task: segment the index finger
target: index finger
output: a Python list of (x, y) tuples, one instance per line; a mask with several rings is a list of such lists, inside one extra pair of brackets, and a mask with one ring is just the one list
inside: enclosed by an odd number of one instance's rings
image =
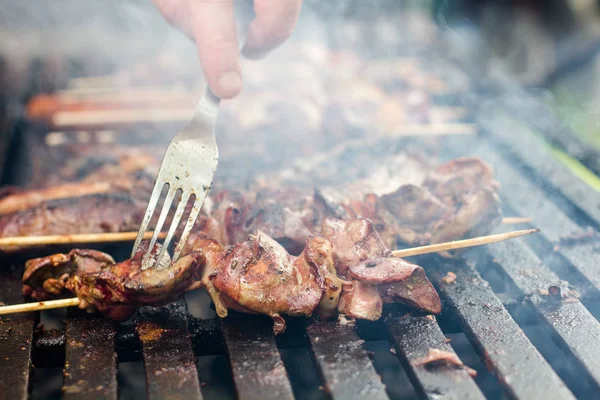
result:
[(201, 64), (203, 68), (208, 84), (216, 95), (222, 98), (228, 98), (236, 96), (241, 91), (242, 85), (239, 61), (239, 47), (236, 33), (234, 5), (233, 0), (195, 0), (189, 2), (189, 17), (191, 28), (197, 47)]
[(300, 12), (302, 0), (254, 0), (254, 6), (256, 17), (251, 23), (249, 28), (246, 42), (242, 50), (242, 54), (249, 58), (259, 58), (285, 41), (292, 33), (296, 25)]

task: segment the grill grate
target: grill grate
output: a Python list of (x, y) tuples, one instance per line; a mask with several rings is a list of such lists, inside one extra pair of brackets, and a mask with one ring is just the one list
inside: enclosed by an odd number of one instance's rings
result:
[(416, 388), (424, 397), (431, 398), (438, 396), (444, 396), (455, 399), (481, 399), (485, 398), (475, 383), (465, 370), (448, 370), (442, 373), (430, 371), (425, 368), (412, 366), (412, 362), (425, 356), (430, 348), (435, 348), (447, 351), (454, 352), (437, 323), (435, 318), (415, 316), (408, 314), (390, 313), (383, 318), (389, 331), (391, 340), (394, 345), (403, 365), (406, 369), (409, 377)]
[(84, 311), (76, 310), (69, 310), (69, 315), (66, 321), (66, 332), (64, 376), (63, 390), (65, 399), (89, 398), (106, 399), (117, 399), (117, 359), (114, 347), (115, 335), (115, 329), (112, 321), (86, 315)]
[(362, 347), (362, 341), (355, 331), (354, 327), (333, 322), (315, 323), (307, 327), (307, 334), (310, 340), (311, 347), (324, 382), (326, 382), (326, 389), (333, 399), (346, 399), (356, 397), (378, 400), (388, 399), (385, 389), (366, 352)]
[[(464, 370), (431, 370), (412, 364), (432, 347), (456, 352), (445, 336), (445, 324), (457, 323), (499, 385), (511, 398), (588, 398), (600, 390), (600, 326), (599, 322), (600, 256), (597, 243), (582, 241), (569, 246), (554, 247), (564, 236), (590, 226), (596, 230), (600, 225), (600, 197), (564, 166), (554, 161), (540, 139), (525, 132), (529, 122), (517, 120), (509, 111), (494, 104), (479, 108), (477, 121), (485, 135), (472, 139), (445, 139), (443, 145), (453, 155), (477, 155), (492, 165), (502, 186), (503, 203), (517, 214), (533, 218), (533, 225), (543, 228), (541, 234), (519, 240), (502, 243), (472, 253), (468, 260), (452, 262), (434, 257), (421, 257), (419, 263), (424, 266), (444, 301), (444, 315), (439, 319), (408, 313), (400, 307), (386, 308), (383, 322), (342, 325), (338, 323), (290, 320), (286, 334), (275, 339), (268, 318), (233, 314), (225, 320), (203, 320), (190, 316), (183, 300), (166, 307), (141, 309), (132, 325), (117, 325), (102, 318), (70, 309), (64, 330), (33, 330), (38, 318), (35, 314), (16, 315), (0, 319), (0, 399), (25, 399), (30, 397), (33, 364), (37, 368), (64, 368), (63, 399), (118, 398), (118, 362), (144, 361), (147, 398), (199, 399), (203, 397), (227, 397), (204, 389), (202, 382), (210, 381), (196, 364), (198, 356), (228, 355), (230, 377), (239, 399), (289, 399), (303, 397), (343, 399), (362, 398), (384, 399), (401, 397), (386, 388), (396, 376), (374, 364), (363, 341), (388, 341), (418, 395), (425, 398), (484, 399), (486, 390)], [(289, 364), (295, 359), (281, 354), (290, 349), (305, 350), (322, 390), (309, 391), (298, 383), (298, 371)], [(22, 301), (19, 269), (0, 267), (0, 300), (10, 304)], [(519, 316), (523, 309), (533, 311), (534, 323), (546, 330), (561, 350), (548, 351), (527, 335), (531, 326)], [(577, 372), (568, 374), (557, 367), (557, 357), (567, 357)], [(442, 279), (449, 270), (458, 276), (453, 284), (445, 284)], [(576, 289), (581, 298), (567, 292)]]
[(200, 385), (188, 327), (188, 321), (184, 301), (179, 301), (171, 306), (157, 309), (142, 309), (136, 322), (136, 330), (142, 344), (146, 375), (148, 398), (152, 399), (183, 398), (196, 399), (201, 398)]
[[(0, 341), (2, 348), (0, 355), (0, 385), (3, 389), (0, 396), (7, 399), (19, 399), (27, 397), (31, 372), (31, 354), (34, 323), (34, 315), (21, 314), (0, 319)], [(8, 304), (22, 302), (22, 297), (20, 291), (21, 284), (19, 274), (16, 269), (3, 267), (0, 279), (0, 300)]]
[(253, 323), (244, 318), (222, 322), (224, 339), (231, 364), (234, 381), (239, 398), (260, 400), (266, 398), (283, 399), (294, 399), (292, 387), (272, 333), (272, 328), (269, 323)]
[[(457, 316), (467, 335), (484, 359), (484, 363), (494, 370), (501, 384), (516, 398), (528, 399), (535, 398), (559, 398), (568, 399), (573, 397), (567, 388), (513, 319), (484, 279), (475, 271), (464, 264), (447, 262), (442, 264), (429, 264), (428, 269), (430, 278), (438, 290), (444, 302)], [(453, 284), (445, 284), (442, 280), (448, 270), (458, 275)]]

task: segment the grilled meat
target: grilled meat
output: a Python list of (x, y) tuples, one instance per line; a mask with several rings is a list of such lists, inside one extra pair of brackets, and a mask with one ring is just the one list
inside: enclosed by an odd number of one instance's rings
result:
[[(261, 189), (254, 196), (237, 192), (224, 192), (215, 197), (215, 210), (212, 214), (218, 223), (223, 225), (229, 243), (233, 244), (259, 230), (278, 241), (292, 254), (299, 254), (311, 233), (320, 232), (327, 237), (322, 229), (334, 229), (322, 223), (328, 218), (343, 220), (366, 218), (373, 222), (380, 238), (387, 247), (394, 247), (397, 241), (409, 245), (425, 245), (487, 234), (502, 221), (496, 182), (493, 182), (490, 168), (476, 158), (463, 158), (444, 164), (430, 173), (421, 186), (410, 184), (403, 185), (393, 192), (380, 196), (370, 193), (359, 199), (348, 199), (337, 201), (323, 190), (316, 190), (311, 196), (299, 190), (283, 190)], [(450, 253), (444, 251), (443, 256), (451, 257)]]
[[(132, 259), (117, 264), (108, 254), (90, 250), (73, 250), (68, 255), (60, 254), (28, 261), (23, 279), (24, 285), (23, 292), (38, 300), (44, 300), (53, 295), (58, 295), (68, 290), (80, 299), (80, 308), (100, 311), (110, 318), (119, 321), (128, 319), (140, 305), (163, 305), (175, 300), (188, 290), (192, 290), (200, 286), (200, 269), (204, 256), (199, 252), (192, 252), (181, 258), (167, 270), (152, 269), (142, 270), (142, 258), (148, 248), (148, 242), (143, 242), (140, 249)], [(157, 244), (153, 250), (155, 256), (161, 249)]]
[(145, 209), (145, 205), (126, 195), (112, 194), (96, 194), (74, 198), (66, 198), (47, 201), (33, 208), (0, 216), (0, 237), (21, 236), (34, 236), (60, 234), (95, 233), (136, 230), (141, 222)]
[(30, 260), (26, 263), (25, 270), (23, 277), (23, 295), (28, 296), (40, 301), (49, 299), (53, 296), (57, 296), (61, 295), (69, 278), (79, 275), (91, 273), (92, 274), (97, 274), (107, 267), (115, 263), (114, 259), (107, 254), (99, 251), (74, 249), (67, 254), (56, 254), (52, 256)]
[(352, 316), (362, 315), (362, 319), (369, 319), (381, 314), (382, 303), (400, 302), (419, 309), (434, 313), (441, 313), (441, 303), (435, 290), (426, 277), (424, 269), (419, 266), (398, 258), (393, 257), (380, 238), (372, 222), (364, 219), (347, 221), (326, 219), (323, 224), (323, 235), (331, 241), (334, 250), (333, 257), (338, 274), (355, 283), (354, 289), (343, 294), (339, 306), (340, 312)]
[(309, 240), (305, 249), (299, 257), (290, 256), (281, 245), (260, 231), (256, 236), (250, 236), (249, 240), (235, 245), (219, 260), (219, 271), (214, 279), (214, 285), (224, 303), (231, 308), (240, 311), (267, 314), (275, 320), (275, 332), (279, 333), (285, 329), (280, 314), (296, 316), (310, 316), (320, 303), (324, 293), (324, 274), (330, 270), (325, 263), (333, 261), (330, 255), (331, 247), (327, 241), (320, 238), (314, 238)]
[[(311, 234), (321, 232), (323, 221), (329, 218), (344, 220), (366, 218), (373, 222), (385, 247), (393, 247), (399, 242), (409, 245), (422, 245), (488, 234), (502, 220), (496, 186), (490, 168), (477, 158), (463, 158), (441, 165), (426, 176), (422, 185), (404, 184), (394, 191), (380, 196), (370, 192), (361, 198), (336, 199), (324, 190), (316, 190), (311, 194), (298, 188), (273, 189), (261, 188), (253, 194), (233, 191), (223, 191), (213, 194), (203, 209), (204, 213), (197, 226), (198, 230), (212, 230), (209, 236), (224, 244), (233, 244), (244, 241), (250, 234), (261, 231), (282, 245), (293, 255), (300, 254)], [(94, 192), (124, 193), (134, 201), (139, 198), (140, 207), (146, 203), (154, 183), (143, 171), (136, 175), (101, 183), (88, 183), (89, 179), (77, 184), (5, 195), (0, 201), (0, 211), (21, 210), (15, 213), (0, 217), (0, 235), (20, 235), (65, 234), (87, 232), (118, 231), (125, 227), (137, 228), (128, 215), (120, 212), (98, 211), (90, 218), (91, 229), (85, 230), (83, 225), (70, 223), (69, 215), (75, 209), (74, 217), (78, 217), (78, 208), (86, 209), (86, 204), (92, 196), (61, 198)], [(39, 229), (40, 220), (53, 222), (54, 215), (46, 216), (50, 207), (54, 214), (63, 214), (69, 223), (47, 224)], [(109, 203), (101, 205), (105, 209), (113, 206)], [(58, 198), (59, 200), (43, 202), (49, 198)], [(5, 225), (18, 227), (2, 229)], [(454, 255), (444, 251), (443, 256)], [(104, 222), (96, 218), (108, 218)]]
[[(62, 185), (66, 183), (91, 182), (110, 182), (128, 180), (143, 173), (153, 176), (157, 173), (164, 150), (164, 146), (139, 146), (133, 137), (130, 145), (100, 144), (66, 144), (39, 149), (34, 153), (31, 162), (31, 175), (28, 187), (35, 189), (45, 188)], [(63, 132), (64, 136), (74, 136), (67, 132)]]
[(373, 257), (383, 257), (390, 256), (390, 252), (381, 240), (372, 222), (366, 219), (362, 219), (347, 221), (327, 219), (323, 223), (322, 232), (323, 236), (330, 240), (334, 249), (333, 255), (338, 273), (343, 276), (347, 275), (349, 267)]
[(361, 282), (355, 282), (351, 290), (343, 292), (339, 302), (338, 308), (342, 314), (353, 318), (362, 319), (373, 321), (377, 320), (381, 317), (382, 313), (383, 302), (376, 286)]
[(441, 366), (450, 368), (463, 369), (472, 377), (477, 376), (477, 371), (465, 365), (455, 353), (434, 348), (430, 348), (427, 353), (426, 356), (415, 360), (411, 363), (415, 366), (420, 367), (422, 366), (430, 369)]
[(383, 301), (399, 301), (426, 311), (439, 312), (441, 308), (439, 298), (420, 267), (398, 259), (388, 259), (389, 252), (377, 238), (372, 224), (365, 220), (337, 223), (333, 242), (322, 236), (309, 237), (304, 249), (298, 257), (291, 256), (279, 243), (260, 231), (243, 242), (230, 246), (223, 245), (197, 231), (187, 244), (182, 257), (168, 269), (160, 271), (153, 268), (141, 271), (142, 257), (146, 250), (147, 241), (132, 259), (115, 264), (109, 256), (102, 253), (84, 250), (74, 250), (67, 255), (60, 254), (29, 261), (23, 278), (24, 292), (38, 299), (45, 299), (71, 291), (81, 300), (80, 308), (95, 309), (116, 320), (127, 320), (140, 305), (160, 305), (175, 300), (188, 290), (205, 287), (214, 302), (219, 317), (226, 317), (229, 309), (243, 312), (269, 315), (274, 321), (275, 334), (285, 331), (285, 322), (280, 315), (309, 316), (315, 313), (324, 318), (334, 317), (339, 312), (355, 318), (379, 319)]
[(118, 164), (106, 164), (91, 172), (79, 181), (69, 182), (49, 186), (45, 185), (35, 188), (24, 189), (12, 188), (0, 196), (0, 215), (8, 214), (33, 208), (51, 200), (74, 198), (96, 194), (125, 193), (142, 201), (147, 201), (153, 187), (154, 178), (141, 166), (145, 162), (145, 158), (136, 161), (128, 157)]

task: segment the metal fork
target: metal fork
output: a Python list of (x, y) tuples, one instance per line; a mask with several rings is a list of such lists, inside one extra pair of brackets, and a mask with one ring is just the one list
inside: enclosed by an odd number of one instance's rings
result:
[[(170, 263), (161, 262), (178, 227), (190, 197), (195, 196), (194, 203), (183, 232), (176, 246), (172, 260), (173, 263), (178, 259), (199, 214), (203, 203), (211, 186), (218, 163), (218, 152), (215, 135), (215, 127), (218, 114), (220, 99), (211, 92), (208, 86), (198, 105), (191, 123), (175, 136), (170, 143), (162, 162), (154, 188), (132, 251), (132, 258), (137, 251), (155, 210), (164, 186), (168, 184), (168, 191), (148, 249), (143, 259), (142, 270), (147, 269), (156, 264), (158, 269), (168, 268)], [(151, 253), (168, 215), (173, 201), (178, 190), (182, 191), (180, 200), (161, 250), (157, 258), (153, 260)]]

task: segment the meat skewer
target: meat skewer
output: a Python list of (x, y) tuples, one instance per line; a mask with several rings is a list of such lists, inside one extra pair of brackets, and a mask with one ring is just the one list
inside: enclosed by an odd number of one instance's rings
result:
[[(141, 248), (132, 259), (117, 263), (107, 254), (92, 250), (73, 250), (67, 254), (58, 254), (28, 261), (23, 278), (23, 293), (43, 301), (71, 292), (80, 299), (79, 308), (99, 311), (114, 320), (126, 320), (142, 305), (159, 306), (173, 301), (188, 291), (203, 287), (212, 298), (218, 315), (222, 318), (226, 317), (229, 309), (249, 313), (267, 314), (275, 321), (274, 333), (281, 333), (285, 328), (285, 322), (280, 315), (333, 317), (339, 312), (351, 317), (372, 320), (379, 319), (384, 302), (400, 302), (427, 312), (438, 313), (442, 310), (439, 297), (420, 266), (390, 256), (390, 252), (383, 244), (371, 222), (365, 219), (348, 221), (325, 220), (324, 236), (311, 236), (299, 257), (292, 256), (278, 243), (260, 231), (233, 246), (222, 245), (201, 232), (189, 240), (181, 258), (166, 270), (142, 270), (141, 264), (146, 248)], [(152, 252), (159, 252), (161, 247), (157, 244)]]
[[(465, 248), (467, 243), (473, 243), (473, 246), (478, 246), (484, 244), (489, 244), (515, 238), (521, 236), (539, 231), (539, 229), (530, 229), (532, 230), (517, 231), (460, 241), (420, 247), (420, 248), (392, 251), (391, 255), (395, 257), (403, 257), (440, 251), (440, 247), (443, 246), (443, 250), (451, 250), (457, 248)], [(30, 312), (63, 307), (80, 306), (82, 301), (76, 297), (74, 298), (44, 301), (33, 303), (27, 303), (0, 307), (0, 315), (24, 312)], [(364, 274), (366, 270), (359, 274), (355, 268), (354, 274), (368, 281), (368, 274)], [(365, 266), (365, 268), (374, 268), (370, 267)]]
[[(342, 197), (334, 198), (327, 192), (317, 190), (310, 196), (304, 191), (291, 188), (278, 190), (260, 189), (252, 195), (231, 191), (214, 192), (211, 201), (206, 206), (198, 224), (212, 225), (213, 231), (210, 235), (224, 244), (233, 244), (244, 240), (248, 235), (260, 230), (280, 243), (294, 255), (299, 254), (309, 236), (321, 230), (321, 223), (325, 218), (350, 219), (367, 218), (374, 222), (381, 237), (387, 247), (394, 247), (397, 241), (409, 246), (421, 246), (489, 234), (502, 220), (496, 184), (492, 179), (491, 169), (478, 159), (464, 158), (446, 163), (431, 171), (421, 186), (406, 183), (391, 193), (380, 195), (366, 193), (362, 199)], [(60, 198), (42, 202), (36, 207), (0, 216), (0, 237), (63, 235), (128, 231), (138, 226), (143, 210), (147, 179), (138, 179), (131, 193), (103, 193), (73, 198)], [(20, 192), (19, 198), (28, 198), (28, 192)], [(451, 256), (446, 250), (442, 255)]]

